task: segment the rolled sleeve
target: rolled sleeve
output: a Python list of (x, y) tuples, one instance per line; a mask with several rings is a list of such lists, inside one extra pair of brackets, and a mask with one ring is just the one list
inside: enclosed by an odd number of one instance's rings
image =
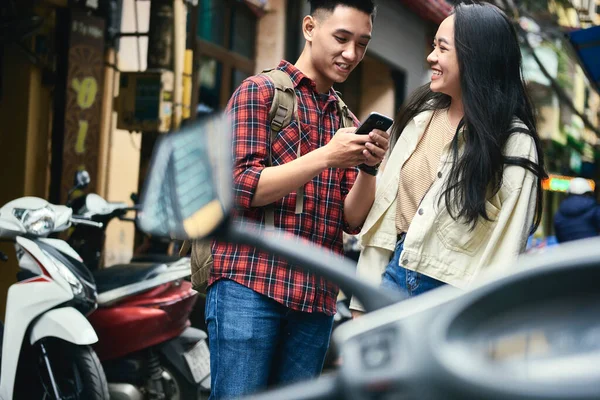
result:
[(232, 96), (227, 107), (227, 113), (232, 123), (233, 141), (232, 148), (233, 164), (233, 179), (235, 203), (238, 208), (249, 209), (259, 181), (262, 170), (266, 167), (268, 154), (268, 143), (269, 127), (267, 123), (269, 109), (264, 98), (272, 98), (273, 86), (267, 82), (263, 83), (248, 79), (242, 83)]
[[(344, 170), (344, 174), (341, 180), (341, 186), (342, 204), (344, 204), (346, 198), (353, 186), (360, 170), (356, 167)], [(344, 223), (344, 232), (353, 235), (359, 234), (362, 228), (362, 225), (352, 229), (348, 223), (345, 216), (345, 211), (344, 213), (343, 221)], [(356, 127), (360, 125), (360, 122), (354, 114), (350, 112), (350, 115)]]
[[(345, 169), (341, 181), (341, 188), (342, 204), (344, 204), (346, 198), (355, 182), (358, 175), (358, 168)], [(362, 226), (351, 228), (346, 219), (345, 212), (345, 206), (344, 209), (344, 219), (343, 217), (344, 226), (343, 228), (346, 233), (353, 235), (360, 233)]]

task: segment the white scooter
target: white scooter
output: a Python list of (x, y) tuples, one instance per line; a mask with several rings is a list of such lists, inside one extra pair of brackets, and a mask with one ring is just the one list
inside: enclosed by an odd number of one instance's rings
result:
[(0, 399), (5, 400), (27, 398), (109, 400), (106, 377), (97, 356), (90, 346), (99, 340), (86, 316), (97, 307), (97, 294), (93, 276), (84, 268), (80, 268), (69, 260), (81, 260), (78, 254), (63, 240), (46, 238), (50, 233), (64, 231), (73, 223), (94, 224), (98, 223), (73, 218), (71, 208), (53, 205), (42, 199), (33, 197), (25, 197), (9, 202), (0, 209), (0, 239), (14, 241), (19, 265), (18, 282), (9, 287), (4, 325), (0, 379)]

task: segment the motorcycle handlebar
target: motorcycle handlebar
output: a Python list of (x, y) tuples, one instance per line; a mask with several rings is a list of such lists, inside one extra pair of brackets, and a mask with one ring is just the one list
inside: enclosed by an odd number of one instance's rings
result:
[(243, 398), (246, 400), (279, 400), (283, 399), (290, 400), (333, 400), (342, 398), (339, 388), (337, 375), (323, 376), (314, 381), (306, 382), (301, 382), (278, 389), (271, 390), (263, 393)]
[(86, 225), (95, 227), (100, 228), (104, 227), (102, 223), (89, 220), (82, 217), (71, 217), (71, 222), (74, 224)]

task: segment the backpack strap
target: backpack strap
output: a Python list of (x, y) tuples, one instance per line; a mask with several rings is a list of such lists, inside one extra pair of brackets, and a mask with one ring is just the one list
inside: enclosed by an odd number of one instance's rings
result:
[[(293, 82), (289, 75), (283, 71), (276, 69), (272, 69), (261, 72), (265, 75), (273, 82), (275, 89), (271, 107), (269, 112), (270, 126), (270, 133), (268, 147), (268, 166), (273, 166), (272, 148), (272, 144), (280, 131), (289, 125), (294, 118), (298, 121), (297, 99)], [(272, 204), (265, 207), (265, 226), (270, 229), (274, 229), (274, 207)], [(300, 215), (303, 211), (304, 193), (304, 187), (302, 186), (296, 191), (296, 206), (295, 213)], [(298, 146), (296, 154), (297, 158), (301, 156), (301, 132), (298, 122)]]
[[(280, 131), (289, 125), (294, 117), (297, 117), (297, 103), (294, 85), (288, 74), (280, 70), (275, 69), (271, 69), (261, 72), (265, 75), (273, 82), (275, 89), (270, 111), (269, 112), (270, 125), (271, 129), (270, 142), (272, 143)], [(272, 157), (269, 153), (269, 164), (272, 165)]]
[(341, 93), (336, 91), (338, 101), (337, 99), (336, 105), (337, 111), (340, 118), (340, 128), (348, 128), (355, 127), (355, 123), (353, 119), (350, 114), (349, 110), (347, 106), (341, 97)]

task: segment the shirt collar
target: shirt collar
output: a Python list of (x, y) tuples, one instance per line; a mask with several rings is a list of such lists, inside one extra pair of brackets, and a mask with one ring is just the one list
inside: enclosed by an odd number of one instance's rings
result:
[[(299, 86), (299, 85), (304, 84), (313, 89), (317, 94), (316, 83), (307, 76), (300, 70), (296, 66), (285, 60), (282, 60), (276, 68), (285, 72), (290, 76), (295, 88)], [(328, 102), (333, 101), (337, 101), (337, 94), (333, 88), (330, 88), (328, 94)]]

